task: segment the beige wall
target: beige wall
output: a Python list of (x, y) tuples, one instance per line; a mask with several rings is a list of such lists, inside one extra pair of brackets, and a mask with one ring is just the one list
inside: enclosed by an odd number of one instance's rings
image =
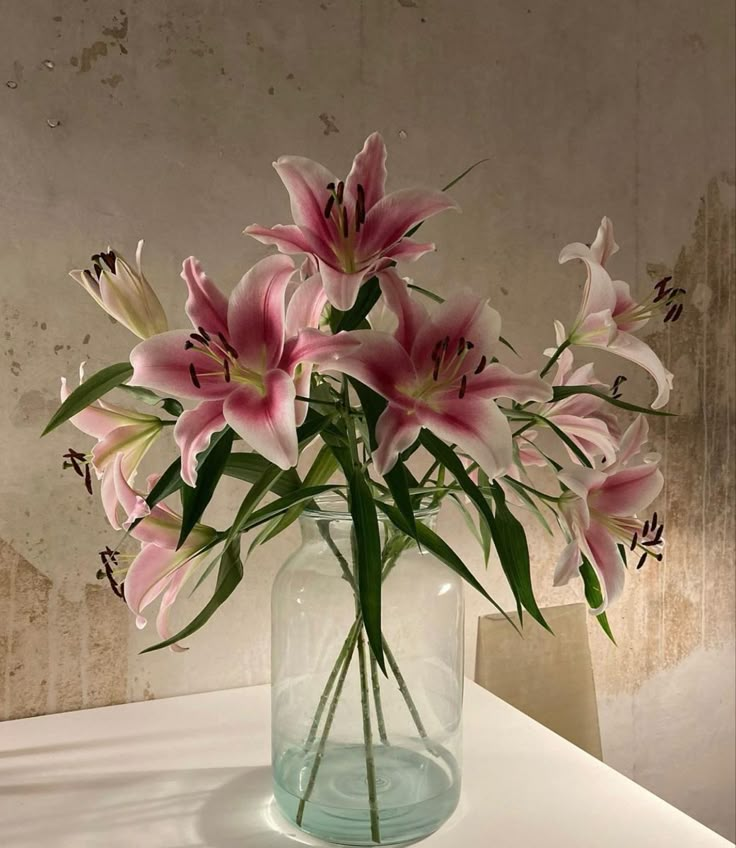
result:
[[(265, 250), (239, 234), (246, 223), (284, 221), (288, 204), (269, 162), (280, 152), (304, 153), (344, 169), (367, 132), (379, 128), (389, 144), (393, 186), (421, 180), (441, 184), (481, 156), (491, 159), (454, 191), (465, 212), (428, 225), (441, 250), (411, 270), (419, 280), (446, 291), (463, 282), (486, 292), (505, 317), (504, 331), (529, 354), (552, 341), (551, 317), (571, 320), (580, 293), (580, 273), (556, 265), (557, 251), (566, 241), (590, 239), (602, 213), (613, 217), (622, 249), (615, 268), (641, 294), (665, 268), (689, 291), (690, 305), (682, 321), (649, 337), (676, 375), (675, 418), (655, 427), (655, 446), (663, 453), (667, 484), (660, 508), (668, 522), (668, 560), (634, 574), (612, 618), (618, 649), (591, 627), (605, 754), (608, 762), (726, 835), (734, 836), (734, 66), (734, 15), (731, 0), (659, 0), (615, 3), (526, 0), (316, 0), (139, 2), (3, 0), (0, 89), (0, 205), (3, 366), (0, 375), (3, 474), (0, 480), (0, 718), (20, 716), (265, 681), (268, 674), (268, 595), (271, 578), (296, 535), (281, 539), (249, 560), (244, 587), (182, 655), (137, 655), (152, 636), (136, 632), (122, 605), (94, 579), (97, 551), (111, 539), (98, 507), (60, 466), (63, 450), (86, 443), (70, 426), (39, 442), (38, 431), (55, 405), (59, 373), (72, 374), (86, 356), (92, 369), (125, 357), (132, 338), (102, 315), (65, 274), (109, 241), (132, 254), (137, 237), (147, 238), (146, 264), (171, 316), (182, 318), (181, 258), (194, 252), (226, 287)], [(553, 548), (535, 531), (533, 541), (540, 598), (548, 604), (576, 601), (579, 591), (550, 589)], [(223, 524), (239, 494), (232, 485), (212, 515)], [(469, 669), (476, 615), (486, 609), (473, 597), (469, 617)], [(631, 371), (610, 360), (601, 365), (605, 376)], [(457, 535), (454, 543), (478, 564), (467, 538)], [(487, 583), (503, 599), (502, 582), (492, 568)], [(648, 388), (642, 379), (631, 385), (641, 401)], [(458, 522), (447, 516), (444, 527), (451, 534)]]

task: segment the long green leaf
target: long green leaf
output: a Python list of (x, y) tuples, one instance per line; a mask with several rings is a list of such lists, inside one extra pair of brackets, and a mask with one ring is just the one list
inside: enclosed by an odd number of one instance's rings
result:
[[(580, 573), (584, 583), (586, 599), (591, 609), (595, 609), (599, 607), (603, 600), (603, 594), (601, 589), (599, 580), (595, 571), (587, 558), (583, 556), (583, 561), (580, 569)], [(603, 630), (615, 646), (616, 642), (609, 624), (606, 613), (602, 612), (596, 616), (598, 622)]]
[[(249, 452), (231, 454), (226, 461), (223, 471), (224, 475), (239, 479), (246, 482), (253, 483), (259, 479), (267, 469), (274, 468), (273, 464), (258, 454)], [(299, 476), (293, 468), (283, 472), (274, 482), (271, 489), (275, 494), (284, 495), (294, 491), (301, 483)]]
[(310, 501), (321, 494), (335, 490), (336, 486), (332, 483), (309, 487), (303, 487), (297, 491), (269, 503), (260, 509), (252, 512), (242, 526), (241, 532), (244, 532), (267, 522), (276, 517), (285, 513), (294, 505)]
[(553, 402), (559, 401), (576, 394), (589, 394), (599, 398), (614, 406), (630, 411), (648, 415), (672, 417), (676, 417), (674, 413), (671, 413), (660, 410), (655, 410), (648, 407), (642, 407), (622, 401), (590, 386), (555, 386), (554, 391)]
[(196, 487), (191, 487), (185, 484), (181, 489), (182, 511), (182, 523), (177, 548), (182, 546), (210, 503), (224, 470), (225, 464), (230, 455), (235, 434), (233, 430), (228, 427), (203, 460), (198, 465)]
[(134, 368), (127, 362), (107, 366), (88, 378), (71, 393), (52, 416), (42, 433), (42, 436), (47, 434), (132, 376)]
[(228, 533), (227, 542), (229, 543), (245, 530), (247, 521), (255, 510), (262, 498), (273, 489), (273, 484), (284, 471), (271, 463), (254, 483), (244, 498)]
[(410, 529), (399, 510), (391, 505), (377, 501), (377, 506), (391, 521), (397, 528), (407, 535), (415, 539), (419, 545), (427, 549), (443, 562), (492, 604), (497, 611), (501, 613), (519, 633), (517, 625), (489, 594), (455, 553), (442, 538), (421, 521), (416, 521), (416, 535), (412, 536)]
[(520, 603), (538, 623), (552, 633), (535, 599), (531, 577), (530, 562), (527, 540), (523, 526), (511, 512), (506, 504), (504, 491), (498, 483), (494, 482), (491, 486), (491, 492), (496, 506), (495, 517), (495, 525), (492, 529), (493, 540), (509, 582), (516, 586)]
[(164, 410), (175, 417), (179, 417), (184, 410), (182, 404), (174, 398), (168, 397), (162, 397), (150, 390), (137, 386), (121, 385), (116, 388), (130, 394), (137, 399), (149, 405), (154, 406), (160, 405)]
[(427, 430), (423, 430), (421, 440), (426, 449), (447, 468), (473, 503), (487, 526), (505, 575), (516, 600), (518, 615), (522, 621), (522, 608), (526, 609), (533, 618), (544, 627), (549, 629), (535, 599), (531, 580), (529, 554), (524, 528), (507, 508), (502, 490), (495, 482), (490, 489), (497, 507), (495, 516), (478, 485), (471, 479), (461, 461), (452, 449)]
[(371, 490), (361, 469), (354, 469), (349, 478), (349, 505), (353, 520), (354, 538), (354, 547), (353, 554), (357, 569), (359, 602), (367, 637), (376, 661), (386, 675), (381, 622), (381, 604), (382, 574), (381, 543), (376, 507)]
[(240, 539), (238, 536), (226, 545), (221, 555), (216, 585), (213, 596), (197, 616), (186, 626), (173, 636), (144, 650), (140, 653), (146, 653), (154, 651), (178, 642), (191, 635), (203, 626), (232, 593), (243, 577), (243, 567), (240, 552)]
[(367, 316), (380, 297), (381, 293), (378, 278), (374, 276), (364, 283), (360, 289), (354, 305), (348, 311), (341, 311), (333, 308), (330, 317), (330, 326), (333, 333), (356, 329)]

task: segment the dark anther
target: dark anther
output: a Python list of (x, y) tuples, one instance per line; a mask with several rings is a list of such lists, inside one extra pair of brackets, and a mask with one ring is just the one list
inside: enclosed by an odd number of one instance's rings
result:
[(638, 540), (638, 536), (637, 532), (634, 532), (630, 548), (631, 551), (634, 551), (637, 545)]
[(435, 345), (432, 352), (431, 358), (433, 362), (438, 360), (440, 354), (440, 350), (442, 346), (442, 342), (440, 339)]
[(218, 337), (222, 345), (224, 350), (234, 359), (238, 359), (238, 352), (229, 344), (224, 336), (221, 332), (218, 332)]
[(465, 396), (467, 385), (467, 375), (462, 375), (461, 383), (458, 395), (459, 399), (461, 399)]
[(85, 468), (85, 473), (84, 477), (85, 487), (89, 494), (92, 495), (93, 493), (92, 482), (89, 462)]
[(106, 252), (101, 252), (100, 257), (114, 274), (116, 270), (116, 257), (113, 251)]
[(198, 329), (199, 334), (209, 343), (211, 341), (211, 337), (203, 327), (199, 326)]
[(358, 183), (357, 188), (356, 217), (356, 231), (360, 225), (365, 221), (365, 193), (362, 185)]
[(663, 554), (661, 553), (657, 553), (659, 554), (654, 555), (656, 560), (660, 563), (663, 559)]
[(102, 274), (102, 269), (100, 265), (96, 263), (92, 266), (96, 274), (98, 280), (99, 280)]
[(194, 364), (190, 363), (189, 369), (190, 375), (192, 382), (196, 388), (200, 389), (201, 387), (196, 371)]
[(449, 335), (443, 339), (442, 344), (442, 348), (443, 352), (446, 352), (449, 346), (450, 336), (449, 338)]
[(224, 357), (223, 361), (224, 373), (225, 381), (229, 383), (231, 380), (230, 368), (229, 363), (229, 359)]
[(346, 207), (342, 207), (342, 229), (344, 237), (347, 238), (349, 234), (349, 225), (348, 212)]
[(683, 304), (679, 303), (673, 305), (669, 310), (666, 315), (664, 320), (665, 322), (670, 321), (674, 322), (679, 319), (683, 311)]
[(656, 527), (658, 523), (657, 519), (658, 517), (657, 512), (655, 511), (652, 516), (651, 522), (652, 526), (652, 527)]
[(647, 520), (644, 525), (642, 531), (642, 537), (646, 537), (648, 535), (649, 531), (649, 521)]
[(333, 182), (329, 182), (326, 187), (328, 191), (333, 192), (334, 192), (335, 188), (335, 183)]
[(69, 447), (68, 453), (64, 454), (62, 458), (70, 460), (64, 463), (64, 468), (72, 467), (78, 476), (83, 477), (84, 475), (80, 463), (85, 463), (86, 459), (84, 455)]
[(432, 377), (435, 382), (438, 380), (439, 372), (442, 359), (440, 356), (436, 356), (435, 363), (433, 370)]
[(187, 340), (184, 346), (185, 350), (188, 350), (194, 348), (194, 344), (191, 340)]
[(645, 562), (647, 558), (648, 554), (646, 551), (645, 553), (643, 553), (636, 567), (638, 571), (640, 569), (641, 569)]
[(337, 186), (336, 193), (336, 198), (338, 204), (342, 205), (343, 201), (344, 189), (344, 182), (340, 181)]
[(330, 194), (327, 201), (324, 211), (324, 218), (329, 219), (332, 211), (335, 199), (334, 194)]
[(118, 584), (114, 577), (112, 565), (117, 565), (117, 551), (113, 551), (108, 546), (107, 548), (99, 553), (104, 569), (104, 574), (101, 570), (97, 572), (97, 578), (101, 579), (106, 576), (114, 593), (119, 598), (124, 598), (124, 593), (122, 588), (122, 584)]
[(190, 338), (202, 344), (203, 346), (208, 347), (208, 339), (198, 333), (190, 333)]
[(88, 280), (86, 281), (99, 289), (99, 283), (88, 269), (85, 269), (83, 272), (84, 277)]
[(666, 287), (668, 283), (672, 280), (672, 276), (666, 276), (656, 283), (654, 287), (657, 292), (657, 296), (653, 299), (655, 303), (663, 299), (667, 295), (668, 291)]
[(476, 374), (480, 374), (484, 369), (486, 365), (487, 360), (485, 355), (483, 355), (480, 360), (474, 372)]
[(663, 525), (660, 525), (657, 530), (657, 531), (653, 540), (653, 544), (660, 544), (662, 540), (663, 529)]
[(466, 346), (467, 350), (471, 350), (476, 346), (471, 341), (467, 341), (466, 344)]

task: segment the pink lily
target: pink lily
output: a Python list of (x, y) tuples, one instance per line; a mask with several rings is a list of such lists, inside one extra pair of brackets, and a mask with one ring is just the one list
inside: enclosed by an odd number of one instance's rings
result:
[(448, 443), (454, 443), (481, 467), (491, 479), (505, 472), (512, 463), (512, 437), (507, 419), (494, 403), (493, 398), (505, 397), (522, 402), (532, 400), (543, 401), (551, 399), (551, 388), (533, 372), (519, 376), (499, 363), (488, 364), (492, 346), (500, 336), (500, 316), (483, 300), (463, 291), (437, 308), (433, 315), (411, 297), (405, 282), (390, 268), (381, 275), (381, 287), (387, 303), (398, 319), (398, 326), (393, 334), (371, 330), (357, 331), (351, 334), (362, 341), (360, 347), (341, 355), (329, 368), (351, 375), (383, 396), (389, 402), (376, 425), (377, 449), (372, 457), (378, 472), (384, 475), (393, 467), (400, 453), (412, 445), (423, 426)]
[(662, 527), (655, 512), (651, 519), (643, 522), (636, 516), (658, 496), (664, 483), (656, 462), (646, 457), (633, 466), (628, 462), (639, 453), (647, 434), (646, 422), (639, 418), (628, 428), (621, 441), (621, 449), (617, 462), (605, 471), (576, 467), (560, 474), (560, 480), (568, 489), (560, 499), (560, 509), (571, 539), (561, 554), (555, 570), (554, 586), (566, 585), (572, 577), (577, 575), (585, 556), (597, 574), (603, 594), (603, 603), (591, 612), (599, 615), (622, 594), (625, 577), (625, 566), (618, 548), (619, 543), (640, 554), (639, 568), (649, 554), (661, 561)]
[[(579, 393), (568, 397), (540, 409), (540, 414), (562, 430), (580, 449), (591, 461), (601, 456), (604, 462), (613, 463), (616, 458), (616, 451), (620, 438), (620, 432), (617, 418), (610, 410), (606, 401), (593, 395)], [(557, 360), (557, 370), (552, 386), (575, 386), (608, 387), (597, 379), (593, 372), (593, 365), (589, 363), (573, 369), (573, 354), (569, 349), (565, 349)], [(572, 459), (575, 455), (568, 449)]]
[(354, 344), (346, 332), (329, 337), (315, 329), (326, 301), (318, 275), (300, 284), (286, 309), (284, 296), (295, 269), (290, 257), (275, 255), (262, 260), (246, 273), (228, 300), (209, 279), (193, 256), (184, 261), (182, 276), (189, 289), (186, 311), (196, 331), (171, 331), (141, 342), (129, 356), (135, 371), (130, 383), (201, 401), (196, 407), (181, 414), (173, 431), (182, 456), (182, 477), (188, 485), (196, 485), (197, 455), (208, 446), (212, 435), (228, 425), (263, 456), (285, 470), (296, 464), (298, 458), (297, 427), (307, 413), (305, 402), (297, 400), (297, 393), (308, 393), (310, 362), (327, 358)]
[(141, 255), (144, 242), (140, 240), (137, 247), (135, 269), (130, 265), (121, 254), (108, 247), (108, 251), (92, 256), (93, 270), (72, 270), (69, 275), (83, 287), (108, 314), (140, 338), (145, 339), (168, 330), (167, 319), (161, 303), (143, 273), (141, 266)]
[[(115, 459), (120, 455), (123, 474), (131, 482), (141, 461), (160, 433), (164, 425), (160, 418), (98, 400), (69, 419), (80, 431), (98, 440), (91, 452), (91, 464), (99, 480), (103, 507), (108, 520), (115, 529), (121, 529), (118, 517), (118, 504), (111, 471)], [(62, 402), (71, 394), (66, 378), (62, 376), (60, 396)], [(84, 379), (83, 363), (79, 369), (80, 385)]]
[(574, 259), (583, 260), (587, 269), (587, 278), (581, 308), (568, 336), (561, 322), (555, 322), (558, 346), (567, 340), (570, 344), (605, 349), (639, 365), (649, 372), (656, 382), (658, 393), (651, 406), (656, 409), (667, 403), (672, 385), (673, 376), (664, 366), (652, 349), (633, 334), (644, 326), (655, 313), (668, 309), (665, 320), (677, 320), (682, 310), (681, 305), (674, 302), (684, 290), (664, 288), (668, 279), (658, 283), (652, 295), (640, 303), (633, 301), (628, 284), (619, 280), (613, 281), (603, 265), (618, 249), (613, 234), (613, 224), (604, 216), (594, 241), (590, 247), (580, 243), (572, 243), (563, 248), (558, 261), (564, 263)]
[[(131, 536), (141, 542), (141, 549), (128, 568), (123, 583), (124, 595), (127, 605), (135, 615), (138, 628), (142, 629), (148, 623), (141, 612), (163, 593), (156, 623), (157, 630), (162, 639), (170, 639), (169, 611), (183, 585), (201, 564), (217, 535), (215, 529), (202, 524), (195, 525), (184, 544), (177, 550), (182, 518), (162, 502), (150, 509), (142, 496), (130, 486), (123, 471), (122, 460), (117, 457), (113, 469), (113, 478), (117, 497), (128, 516), (123, 525), (129, 531)], [(176, 651), (186, 650), (175, 643), (171, 648)], [(133, 526), (137, 518), (142, 520)]]
[(361, 284), (379, 270), (400, 259), (412, 261), (434, 249), (433, 243), (418, 243), (404, 236), (418, 223), (444, 210), (457, 208), (457, 204), (442, 192), (416, 188), (385, 194), (386, 152), (383, 140), (378, 133), (372, 133), (355, 159), (346, 181), (341, 181), (323, 166), (309, 159), (295, 156), (282, 156), (273, 165), (289, 193), (294, 224), (267, 228), (253, 224), (244, 231), (264, 244), (273, 244), (283, 253), (305, 253), (316, 261), (329, 300), (337, 309), (346, 310), (353, 306)]

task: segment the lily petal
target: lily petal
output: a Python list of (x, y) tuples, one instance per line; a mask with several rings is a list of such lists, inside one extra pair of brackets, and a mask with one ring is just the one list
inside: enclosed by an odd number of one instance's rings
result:
[(444, 401), (440, 412), (423, 405), (417, 408), (417, 415), (422, 425), (449, 444), (455, 444), (472, 458), (491, 480), (507, 472), (513, 462), (512, 436), (507, 419), (492, 400), (467, 398)]
[(559, 587), (567, 585), (571, 578), (579, 575), (579, 570), (582, 563), (582, 559), (577, 541), (573, 540), (564, 548), (559, 557), (555, 569), (553, 583), (554, 587)]
[(254, 224), (245, 228), (244, 232), (263, 244), (276, 246), (280, 252), (287, 254), (307, 253), (308, 254), (317, 253), (321, 255), (329, 255), (333, 253), (332, 249), (324, 239), (307, 228), (294, 225), (277, 225), (267, 228)]
[(228, 326), (231, 343), (238, 352), (240, 363), (252, 368), (259, 374), (277, 365), (283, 349), (285, 322), (285, 301), (286, 289), (295, 270), (294, 264), (289, 257), (277, 254), (265, 258), (254, 265), (243, 277), (231, 295), (228, 308)]
[(622, 561), (615, 541), (606, 529), (597, 522), (592, 521), (585, 535), (590, 561), (599, 579), (604, 599), (598, 608), (591, 610), (591, 614), (598, 615), (619, 598), (623, 591), (625, 579), (625, 568)]
[(626, 332), (619, 332), (608, 346), (608, 350), (639, 365), (649, 372), (656, 382), (658, 393), (651, 405), (651, 409), (658, 409), (664, 406), (668, 401), (673, 382), (673, 374), (667, 370), (657, 355), (645, 342)]
[(296, 336), (304, 327), (318, 328), (322, 314), (327, 303), (327, 299), (320, 274), (315, 274), (298, 284), (286, 308), (286, 337)]
[[(171, 608), (175, 602), (182, 587), (196, 568), (201, 558), (196, 557), (189, 562), (176, 570), (172, 576), (163, 594), (159, 608), (156, 621), (157, 632), (162, 640), (167, 640), (173, 635), (170, 625), (169, 617)], [(183, 652), (189, 649), (177, 643), (173, 643), (170, 647), (173, 652)]]
[(345, 182), (345, 191), (354, 204), (358, 196), (358, 185), (362, 186), (364, 197), (364, 206), (366, 214), (384, 195), (386, 176), (386, 160), (387, 156), (384, 142), (379, 132), (374, 132), (366, 140), (362, 149), (354, 159), (351, 170)]
[(398, 324), (394, 336), (406, 351), (410, 351), (419, 332), (429, 319), (427, 309), (412, 297), (407, 287), (407, 283), (392, 269), (388, 269), (379, 273), (380, 286), (388, 308), (397, 316)]
[(403, 238), (400, 242), (389, 248), (384, 254), (385, 257), (395, 261), (404, 260), (412, 263), (426, 254), (436, 251), (436, 247), (433, 242), (421, 243), (408, 238)]
[(614, 442), (605, 423), (595, 418), (586, 418), (575, 415), (562, 414), (553, 416), (553, 422), (580, 447), (587, 456), (592, 459), (599, 455), (603, 456), (606, 462), (612, 465), (616, 460), (616, 450)]
[(469, 378), (467, 384), (467, 394), (494, 398), (505, 397), (521, 403), (532, 401), (542, 402), (551, 400), (553, 396), (552, 387), (541, 379), (534, 370), (523, 374), (518, 374), (500, 363), (493, 363), (485, 368), (482, 372)]
[(203, 328), (213, 335), (220, 333), (227, 334), (227, 321), (228, 299), (207, 276), (202, 269), (200, 262), (195, 257), (191, 256), (184, 261), (181, 276), (188, 288), (188, 297), (185, 307), (186, 313), (195, 328)]
[(264, 395), (253, 387), (245, 385), (234, 390), (225, 400), (224, 413), (226, 421), (256, 451), (281, 468), (286, 469), (294, 466), (298, 459), (298, 449), (294, 403), (296, 394), (293, 380), (284, 370), (271, 370), (264, 377)]
[(212, 436), (226, 426), (222, 400), (202, 401), (198, 406), (181, 414), (174, 427), (174, 438), (181, 454), (181, 477), (186, 484), (192, 487), (196, 486), (197, 478), (197, 465), (198, 455), (208, 447)]
[(383, 197), (368, 211), (356, 250), (361, 263), (367, 262), (382, 253), (385, 249), (398, 242), (415, 225), (443, 211), (460, 208), (445, 192), (418, 188), (399, 190)]
[(292, 216), (296, 225), (311, 231), (328, 244), (332, 244), (332, 235), (324, 211), (330, 193), (327, 187), (329, 184), (336, 185), (338, 181), (334, 175), (322, 165), (307, 158), (295, 156), (281, 156), (273, 165), (289, 194)]
[[(130, 359), (134, 372), (129, 384), (133, 386), (142, 386), (177, 396), (196, 400), (222, 398), (230, 392), (232, 387), (225, 381), (221, 372), (211, 373), (217, 370), (217, 363), (210, 357), (194, 349), (185, 350), (185, 345), (189, 338), (187, 331), (171, 331), (154, 336), (138, 344), (131, 352)], [(194, 366), (199, 386), (194, 384), (190, 370), (190, 365)]]
[(646, 508), (659, 494), (663, 485), (663, 476), (655, 464), (651, 463), (622, 469), (609, 475), (601, 487), (591, 494), (590, 501), (592, 507), (602, 514), (614, 516), (629, 517)]
[(378, 473), (385, 476), (394, 466), (400, 453), (410, 447), (415, 441), (419, 434), (421, 427), (417, 420), (417, 416), (397, 406), (389, 404), (380, 416), (376, 425), (376, 432), (377, 448), (373, 455), (375, 466)]
[(154, 544), (144, 544), (139, 553), (130, 565), (124, 582), (125, 600), (132, 612), (138, 616), (163, 590), (169, 582), (171, 572), (175, 567), (176, 560), (180, 558), (171, 550), (161, 548)]
[(350, 273), (343, 272), (319, 258), (318, 265), (326, 294), (331, 304), (341, 311), (346, 311), (354, 305), (361, 285), (365, 279), (368, 272), (364, 270)]
[(641, 449), (648, 440), (649, 432), (649, 425), (645, 415), (638, 415), (624, 433), (621, 439), (617, 461), (617, 465), (624, 466), (635, 456), (640, 453)]

